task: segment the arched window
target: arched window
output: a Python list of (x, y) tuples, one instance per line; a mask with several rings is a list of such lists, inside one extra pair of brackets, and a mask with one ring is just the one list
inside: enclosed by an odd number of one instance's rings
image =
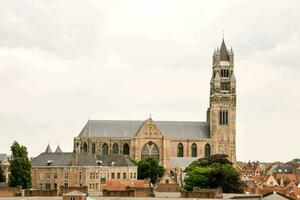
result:
[(115, 154), (119, 154), (119, 148), (118, 144), (115, 143), (112, 148), (112, 153)]
[(197, 157), (197, 146), (194, 142), (191, 147), (191, 152), (192, 156), (191, 154), (192, 157)]
[(88, 149), (88, 147), (86, 143), (84, 143), (83, 148), (83, 152), (85, 152), (86, 153)]
[(102, 146), (102, 154), (108, 154), (108, 146), (105, 142)]
[(210, 144), (207, 143), (205, 146), (205, 157), (209, 157), (211, 152), (211, 149)]
[(92, 145), (92, 154), (95, 154), (96, 152), (96, 146), (94, 142)]
[(179, 143), (177, 149), (177, 156), (179, 157), (183, 157), (184, 152), (184, 148), (182, 144), (183, 143)]
[(142, 150), (141, 158), (143, 159), (147, 157), (152, 157), (159, 161), (159, 149), (157, 145), (151, 141), (149, 141), (149, 142), (145, 144)]
[(123, 146), (123, 154), (125, 155), (129, 155), (129, 146), (126, 142)]
[(80, 152), (80, 145), (77, 141), (76, 146), (76, 152)]

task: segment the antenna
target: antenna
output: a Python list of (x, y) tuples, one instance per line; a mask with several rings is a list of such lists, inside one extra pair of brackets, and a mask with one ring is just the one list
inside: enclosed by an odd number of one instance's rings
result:
[(224, 40), (224, 29), (222, 29), (222, 37)]

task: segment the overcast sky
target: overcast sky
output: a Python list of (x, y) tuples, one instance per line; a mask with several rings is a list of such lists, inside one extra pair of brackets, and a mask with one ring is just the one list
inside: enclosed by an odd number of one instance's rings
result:
[(212, 51), (222, 43), (222, 29), (225, 29), (225, 39), (227, 47), (232, 47), (235, 54), (235, 74), (237, 81), (237, 160), (286, 161), (300, 156), (299, 136), (300, 106), (299, 102), (300, 70), (299, 62), (300, 54), (300, 0), (275, 0), (190, 1), (162, 0), (113, 1), (87, 0), (83, 1), (45, 0), (18, 1), (14, 0), (0, 0), (0, 153), (10, 153), (10, 145), (15, 140), (28, 147), (30, 156), (36, 156), (44, 150), (49, 142), (54, 151), (59, 142), (63, 151), (72, 151), (73, 138), (78, 135), (88, 119), (119, 119), (146, 120), (151, 112), (153, 120), (182, 120), (205, 121), (209, 99), (209, 83), (211, 76)]

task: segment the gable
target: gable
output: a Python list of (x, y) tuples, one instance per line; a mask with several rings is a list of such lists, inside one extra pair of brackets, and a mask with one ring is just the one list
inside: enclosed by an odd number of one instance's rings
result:
[(168, 173), (165, 173), (159, 182), (161, 184), (166, 184), (164, 183), (172, 184), (176, 184), (176, 182), (173, 178), (172, 179)]
[(275, 178), (271, 175), (271, 177), (270, 175), (266, 182), (266, 185), (279, 186), (279, 185)]
[(163, 136), (158, 128), (152, 119), (151, 118), (145, 121), (145, 122), (137, 133), (136, 136), (136, 137), (141, 138), (162, 138)]

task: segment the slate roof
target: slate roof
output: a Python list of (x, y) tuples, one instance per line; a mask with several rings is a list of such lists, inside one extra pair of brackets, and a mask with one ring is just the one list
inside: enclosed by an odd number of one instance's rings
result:
[(223, 38), (222, 43), (220, 49), (220, 61), (229, 61), (229, 56), (225, 43)]
[(293, 169), (292, 166), (288, 165), (282, 165), (278, 167), (277, 168), (275, 171), (275, 172), (282, 173), (293, 173)]
[(71, 166), (72, 162), (72, 153), (47, 153), (45, 152), (36, 157), (31, 161), (32, 167), (38, 167), (47, 166), (47, 162), (51, 160), (52, 161), (52, 165), (50, 166)]
[(78, 155), (78, 166), (98, 166), (97, 161), (102, 161), (102, 166), (111, 166), (112, 162), (115, 162), (115, 165), (118, 166), (135, 166), (135, 165), (127, 156), (120, 154), (113, 154), (99, 155), (95, 155), (83, 153), (79, 154)]
[[(114, 162), (116, 167), (117, 166), (135, 166), (135, 165), (127, 156), (119, 154), (117, 155), (112, 154), (106, 155), (95, 155), (84, 153), (78, 153), (77, 156), (77, 165), (75, 166), (98, 166), (97, 160), (102, 162), (101, 166), (111, 166), (112, 162)], [(31, 165), (32, 163), (32, 167), (44, 167), (48, 166), (48, 161), (52, 161), (51, 167), (70, 166), (72, 166), (72, 154), (74, 154), (69, 152), (67, 153), (43, 153), (38, 156), (32, 160)]]
[(275, 164), (273, 165), (272, 166), (268, 171), (267, 174), (269, 175), (273, 174), (278, 167), (279, 166)]
[[(80, 132), (79, 137), (129, 137), (127, 138), (133, 137), (136, 135), (144, 123), (146, 121), (122, 120), (89, 120), (86, 124), (82, 131)], [(209, 130), (209, 122), (178, 121), (153, 121), (157, 126), (164, 136), (175, 139), (177, 138), (179, 139), (183, 138), (194, 139), (207, 139), (210, 137)]]

